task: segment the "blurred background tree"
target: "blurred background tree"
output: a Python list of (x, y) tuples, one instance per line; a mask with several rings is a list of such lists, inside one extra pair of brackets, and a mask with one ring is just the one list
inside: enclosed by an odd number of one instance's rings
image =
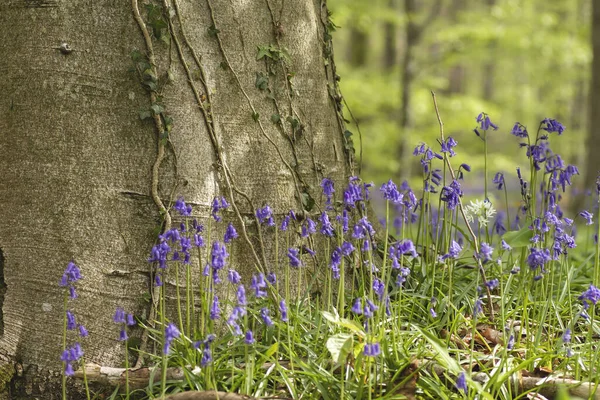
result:
[[(551, 145), (567, 162), (579, 166), (582, 172), (586, 155), (585, 141), (589, 124), (588, 104), (592, 62), (591, 30), (592, 0), (369, 0), (329, 0), (328, 4), (333, 13), (333, 20), (340, 28), (335, 35), (336, 61), (346, 102), (360, 125), (364, 153), (362, 172), (364, 178), (378, 183), (391, 178), (399, 182), (420, 172), (411, 152), (420, 141), (437, 148), (438, 127), (429, 91), (436, 92), (447, 135), (451, 135), (459, 142), (457, 162), (467, 162), (474, 168), (469, 180), (475, 188), (482, 188), (483, 143), (473, 132), (476, 116), (484, 110), (501, 129), (489, 135), (490, 175), (498, 171), (514, 174), (516, 165), (523, 165), (525, 149), (519, 149), (519, 139), (509, 134), (515, 122), (520, 121), (535, 135), (540, 120), (547, 117), (559, 119), (568, 129), (560, 139), (552, 138)], [(575, 183), (583, 187), (584, 178), (580, 177)]]

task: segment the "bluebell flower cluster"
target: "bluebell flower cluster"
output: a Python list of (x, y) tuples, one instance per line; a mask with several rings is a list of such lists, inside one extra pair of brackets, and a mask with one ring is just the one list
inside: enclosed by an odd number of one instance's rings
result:
[(166, 326), (164, 334), (164, 339), (163, 354), (168, 355), (170, 352), (170, 348), (173, 341), (181, 335), (180, 331), (179, 330), (173, 323), (170, 323)]
[(65, 366), (64, 370), (64, 374), (68, 376), (73, 376), (75, 372), (73, 366), (74, 363), (76, 363), (83, 357), (84, 353), (80, 343), (77, 342), (71, 347), (67, 349), (63, 350), (60, 359), (64, 364)]
[(221, 222), (222, 218), (219, 214), (220, 211), (225, 210), (229, 207), (229, 204), (224, 197), (216, 197), (213, 199), (212, 206), (212, 211), (211, 213), (213, 217), (216, 222)]

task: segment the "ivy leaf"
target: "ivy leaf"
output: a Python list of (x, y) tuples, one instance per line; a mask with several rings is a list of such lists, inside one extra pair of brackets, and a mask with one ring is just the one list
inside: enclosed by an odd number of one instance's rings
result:
[(253, 120), (256, 122), (258, 122), (259, 118), (259, 114), (255, 112), (253, 112), (252, 115)]
[(297, 119), (290, 116), (289, 115), (286, 119), (287, 122), (289, 122), (295, 131), (299, 124), (299, 121)]
[(212, 25), (208, 28), (208, 32), (209, 36), (216, 37), (220, 32), (221, 31), (214, 26), (216, 25)]
[(271, 116), (271, 121), (275, 124), (279, 123), (281, 120), (281, 116), (278, 114), (276, 113)]
[(256, 59), (256, 60), (260, 60), (265, 57), (267, 57), (273, 59), (273, 55), (271, 53), (270, 46), (257, 46), (258, 48), (258, 53)]
[(255, 86), (260, 90), (267, 90), (269, 81), (267, 76), (265, 76), (262, 72), (258, 72), (256, 75), (256, 79)]
[(303, 191), (302, 195), (302, 199), (301, 199), (303, 207), (306, 211), (311, 211), (313, 208), (315, 204), (315, 200), (311, 197), (309, 193)]
[(150, 107), (156, 116), (157, 115), (162, 113), (165, 111), (164, 107), (158, 104), (154, 104)]
[(139, 113), (139, 118), (142, 120), (149, 118), (152, 118), (152, 114), (151, 110), (141, 110)]

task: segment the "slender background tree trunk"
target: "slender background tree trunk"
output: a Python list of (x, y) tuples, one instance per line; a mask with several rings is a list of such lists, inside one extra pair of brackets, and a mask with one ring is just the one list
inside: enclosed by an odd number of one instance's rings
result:
[[(194, 206), (200, 222), (206, 223), (213, 197), (224, 195), (235, 207), (224, 216), (242, 233), (235, 263), (248, 276), (257, 267), (273, 269), (274, 255), (266, 239), (259, 243), (253, 210), (269, 203), (278, 214), (293, 209), (316, 213), (321, 178), (329, 175), (340, 185), (348, 174), (351, 155), (344, 137), (325, 2), (210, 0), (191, 2), (170, 0), (150, 2), (103, 0), (11, 0), (0, 3), (0, 73), (0, 172), (0, 297), (1, 305), (0, 358), (4, 366), (0, 384), (12, 384), (14, 396), (51, 398), (54, 387), (45, 379), (59, 376), (64, 292), (57, 284), (69, 260), (81, 266), (84, 279), (78, 283), (78, 299), (69, 301), (69, 306), (91, 335), (82, 341), (86, 361), (109, 365), (119, 365), (124, 352), (111, 318), (117, 305), (137, 315), (148, 315), (148, 303), (143, 300), (150, 287), (150, 267), (146, 261), (159, 228), (164, 226), (159, 203), (168, 208), (180, 194)], [(137, 6), (151, 36), (157, 75), (151, 91), (141, 85), (139, 72), (131, 72), (134, 49), (143, 60), (152, 56), (131, 10)], [(157, 174), (152, 174), (161, 147), (165, 154)], [(259, 89), (256, 77), (267, 76), (268, 82)], [(166, 131), (172, 118), (170, 134), (156, 131), (162, 125)], [(24, 367), (24, 374), (14, 373), (13, 366)], [(259, 48), (269, 53), (259, 59)], [(159, 194), (153, 198), (153, 180)], [(150, 5), (158, 14), (149, 16)]]

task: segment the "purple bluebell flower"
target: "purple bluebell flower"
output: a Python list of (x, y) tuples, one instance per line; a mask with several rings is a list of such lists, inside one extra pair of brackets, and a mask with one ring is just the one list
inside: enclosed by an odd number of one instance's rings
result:
[(284, 299), (281, 299), (279, 303), (279, 309), (281, 317), (281, 320), (284, 322), (288, 322), (288, 312), (286, 304)]
[(485, 286), (491, 290), (499, 286), (499, 280), (497, 279), (493, 279), (491, 280), (487, 280), (489, 281), (485, 282)]
[(123, 326), (120, 331), (119, 336), (119, 341), (126, 341), (128, 339), (128, 335), (127, 335), (125, 327)]
[(294, 248), (293, 247), (288, 249), (288, 251), (287, 255), (289, 259), (290, 266), (295, 267), (300, 267), (302, 266), (302, 262), (300, 258), (299, 257), (299, 250), (296, 248)]
[(408, 239), (403, 240), (397, 244), (397, 250), (399, 255), (404, 255), (409, 254), (414, 258), (418, 257), (418, 252), (417, 254), (416, 249), (412, 240)]
[(280, 230), (283, 231), (287, 231), (290, 221), (290, 217), (288, 213), (283, 219), (280, 226)]
[(256, 210), (256, 215), (259, 220), (260, 224), (265, 224), (268, 226), (274, 226), (275, 224), (274, 222), (272, 210), (269, 205), (266, 205), (262, 208), (260, 208)]
[(245, 335), (245, 344), (250, 345), (254, 344), (255, 342), (255, 340), (253, 336), (253, 332), (250, 330), (248, 330)]
[(488, 114), (481, 112), (478, 116), (476, 120), (480, 125), (480, 129), (487, 131), (491, 128), (493, 128), (493, 130), (497, 130), (498, 126), (491, 121), (488, 115)]
[(483, 311), (482, 307), (482, 303), (481, 299), (477, 298), (474, 304), (473, 312), (473, 316), (476, 317)]
[(330, 266), (333, 272), (333, 275), (334, 279), (339, 279), (340, 275), (339, 276), (340, 271), (339, 267), (341, 263), (342, 257), (342, 251), (340, 247), (336, 247), (333, 251), (331, 255), (331, 261)]
[(334, 230), (333, 226), (330, 221), (328, 214), (325, 211), (320, 214), (319, 220), (321, 224), (320, 233), (324, 235), (329, 237), (333, 237), (334, 235)]
[(355, 249), (351, 242), (345, 241), (342, 244), (341, 249), (342, 255), (345, 256), (350, 256)]
[(484, 242), (481, 244), (479, 253), (476, 256), (484, 263), (490, 261), (492, 257), (492, 253), (494, 249), (488, 244)]
[(402, 202), (403, 196), (404, 195), (400, 194), (394, 182), (390, 179), (387, 183), (382, 184), (381, 189), (380, 189), (383, 194), (384, 199), (390, 201), (394, 204), (398, 204)]
[(267, 296), (267, 292), (264, 290), (267, 286), (264, 276), (261, 272), (257, 275), (253, 275), (251, 279), (251, 283), (250, 287), (255, 291), (255, 296), (258, 298), (263, 298)]
[(179, 337), (181, 333), (175, 325), (171, 323), (169, 323), (165, 329), (165, 338), (164, 336), (165, 343), (163, 349), (163, 354), (168, 355), (170, 351), (170, 346), (173, 340)]
[(365, 301), (365, 305), (363, 309), (363, 314), (365, 318), (370, 318), (374, 315), (372, 314), (380, 308), (369, 299), (367, 298)]
[(210, 363), (211, 363), (213, 359), (212, 357), (212, 353), (209, 346), (205, 346), (205, 347), (202, 352), (202, 356), (201, 361), (200, 363), (201, 367), (205, 367)]
[(396, 282), (396, 286), (401, 287), (404, 282), (406, 281), (406, 277), (410, 274), (410, 269), (403, 267), (401, 269), (400, 267), (400, 272), (397, 277)]
[(456, 381), (455, 384), (456, 389), (460, 391), (461, 389), (467, 395), (468, 389), (465, 372), (461, 372)]
[(447, 203), (448, 210), (454, 210), (459, 203), (463, 193), (461, 189), (460, 184), (456, 179), (448, 186), (443, 187), (440, 197), (441, 200)]
[(212, 215), (213, 217), (216, 222), (219, 222), (223, 219), (217, 213), (222, 210), (228, 209), (229, 205), (225, 199), (224, 197), (215, 197), (212, 203)]
[(453, 148), (457, 146), (458, 144), (455, 139), (451, 138), (453, 137), (448, 137), (446, 140), (441, 142), (441, 152), (444, 153), (448, 152), (450, 157), (452, 157), (456, 155), (456, 154), (453, 149)]
[(260, 310), (260, 315), (265, 325), (268, 327), (272, 326), (274, 324), (271, 318), (270, 317), (270, 310), (267, 308), (265, 307)]
[(368, 221), (367, 217), (362, 217), (354, 227), (352, 237), (355, 239), (363, 239), (366, 237), (371, 237), (375, 235), (375, 231), (372, 226), (370, 222)]
[(266, 279), (268, 283), (274, 286), (277, 282), (277, 278), (275, 273), (274, 272), (270, 272), (268, 273), (267, 274)]
[(578, 214), (583, 217), (586, 221), (586, 225), (592, 225), (593, 223), (593, 214), (592, 214), (586, 210), (583, 211)]
[(326, 198), (326, 202), (325, 202), (327, 210), (332, 208), (332, 198), (335, 192), (334, 186), (334, 182), (330, 179), (328, 178), (324, 178), (321, 183), (320, 185)]
[(509, 337), (508, 341), (506, 346), (507, 350), (512, 350), (514, 347), (515, 342), (515, 338), (513, 334), (510, 334)]
[(505, 183), (504, 176), (501, 172), (497, 172), (494, 177), (493, 179), (493, 183), (495, 184), (497, 189), (500, 190), (504, 187)]
[(219, 270), (223, 268), (226, 264), (226, 260), (229, 255), (227, 252), (225, 245), (218, 242), (214, 242), (212, 247), (211, 258), (211, 267), (215, 270)]
[(79, 328), (79, 335), (82, 337), (87, 337), (89, 334), (87, 330), (84, 326), (80, 324), (78, 328)]
[(76, 320), (75, 316), (72, 312), (67, 310), (66, 313), (67, 325), (67, 329), (69, 330), (73, 330), (77, 328)]
[(516, 136), (517, 137), (522, 138), (526, 138), (528, 137), (528, 133), (526, 127), (521, 124), (522, 123), (516, 122), (511, 131), (511, 134)]
[(243, 285), (239, 285), (237, 289), (236, 296), (237, 294), (237, 301), (239, 305), (245, 306), (247, 303), (245, 287)]
[(220, 307), (220, 303), (218, 297), (219, 296), (214, 295), (212, 304), (210, 308), (210, 311), (209, 316), (211, 320), (216, 320), (220, 318), (221, 311)]
[(385, 284), (380, 280), (376, 278), (373, 281), (373, 290), (375, 294), (376, 294), (379, 301), (381, 301), (385, 292)]
[(179, 197), (176, 201), (173, 208), (177, 211), (178, 211), (181, 216), (191, 216), (192, 210), (192, 209), (191, 205), (187, 205), (183, 199), (183, 197)]
[(562, 342), (566, 344), (571, 342), (571, 329), (567, 328), (564, 333), (562, 337)]
[(228, 272), (228, 281), (233, 284), (238, 284), (241, 282), (241, 278), (240, 274), (236, 271), (232, 269), (231, 268)]
[(229, 243), (231, 242), (239, 236), (232, 223), (229, 223), (224, 236), (224, 241), (225, 243)]
[(306, 238), (316, 232), (316, 224), (311, 218), (307, 218), (302, 225), (301, 230), (301, 237)]
[(453, 239), (449, 247), (448, 253), (441, 256), (441, 260), (444, 260), (449, 258), (456, 259), (457, 259), (459, 255), (462, 250), (462, 247), (455, 241)]
[(79, 267), (72, 261), (68, 263), (68, 264), (63, 274), (59, 283), (59, 286), (64, 287), (77, 281), (81, 279), (81, 275)]
[(356, 298), (353, 305), (351, 309), (352, 312), (357, 315), (361, 315), (363, 312), (361, 299), (360, 298)]
[(578, 298), (578, 300), (582, 300), (584, 306), (584, 310), (589, 308), (589, 302), (593, 303), (595, 305), (600, 299), (600, 289), (591, 284), (590, 284), (589, 288), (583, 293)]
[(547, 262), (551, 261), (550, 251), (547, 249), (540, 249), (532, 247), (530, 249), (530, 253), (527, 258), (527, 262), (531, 269), (534, 270), (540, 267), (543, 269), (543, 267)]
[(363, 352), (364, 355), (368, 357), (375, 357), (379, 356), (381, 352), (380, 345), (379, 343), (375, 342), (368, 344), (370, 343), (365, 344)]
[(339, 214), (336, 218), (336, 220), (342, 227), (342, 232), (345, 234), (348, 230), (349, 221), (348, 212), (346, 209), (343, 209), (341, 217)]
[(501, 248), (504, 250), (510, 250), (508, 251), (512, 250), (512, 248), (504, 239), (502, 239), (501, 244)]
[(559, 136), (560, 135), (564, 132), (565, 128), (561, 123), (554, 119), (547, 118), (542, 121), (542, 124), (546, 124), (545, 125), (542, 129), (548, 132), (548, 133), (557, 132)]

